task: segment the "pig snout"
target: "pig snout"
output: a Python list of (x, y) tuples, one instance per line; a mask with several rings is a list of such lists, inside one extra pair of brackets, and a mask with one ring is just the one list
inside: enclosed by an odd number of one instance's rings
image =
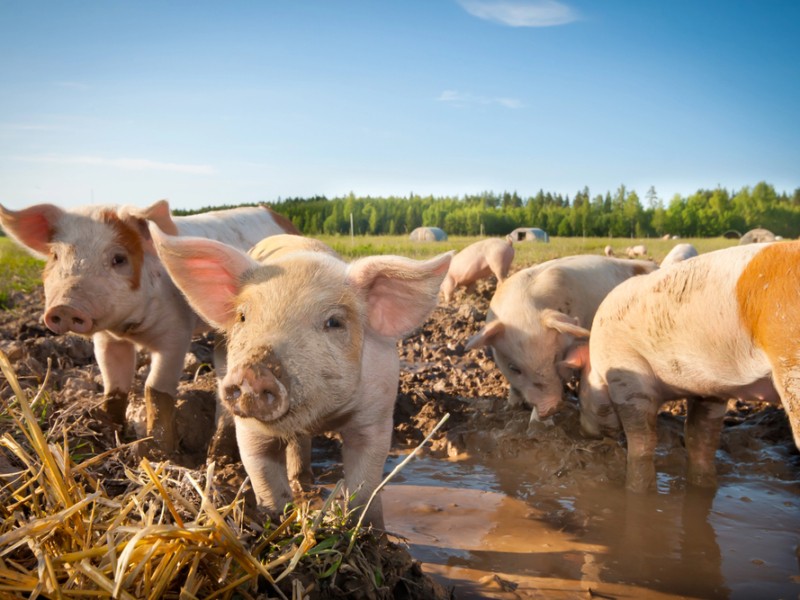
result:
[(65, 334), (71, 332), (82, 334), (87, 334), (92, 331), (93, 323), (93, 318), (87, 313), (70, 304), (62, 304), (48, 308), (44, 316), (44, 320), (47, 327), (56, 334)]
[(231, 370), (223, 381), (223, 392), (225, 401), (234, 415), (245, 418), (254, 418), (264, 422), (274, 421), (286, 414), (289, 408), (289, 395), (286, 387), (269, 368), (257, 367), (247, 367), (247, 368)]

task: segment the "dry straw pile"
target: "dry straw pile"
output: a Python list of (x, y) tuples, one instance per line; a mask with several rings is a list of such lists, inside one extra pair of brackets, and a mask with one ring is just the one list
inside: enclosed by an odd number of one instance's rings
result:
[[(85, 459), (69, 446), (76, 440), (68, 424), (46, 434), (39, 423), (44, 421), (46, 380), (32, 400), (23, 391), (6, 356), (0, 352), (0, 367), (14, 395), (0, 410), (0, 597), (47, 598), (206, 598), (293, 598), (346, 596), (391, 597), (392, 588), (387, 586), (388, 567), (381, 559), (399, 550), (394, 545), (358, 528), (348, 528), (346, 516), (332, 493), (323, 509), (312, 511), (307, 505), (293, 508), (279, 525), (264, 527), (247, 516), (241, 488), (229, 502), (214, 483), (214, 464), (204, 473), (164, 463), (124, 460), (136, 454), (124, 444)], [(357, 531), (359, 544), (349, 545)]]

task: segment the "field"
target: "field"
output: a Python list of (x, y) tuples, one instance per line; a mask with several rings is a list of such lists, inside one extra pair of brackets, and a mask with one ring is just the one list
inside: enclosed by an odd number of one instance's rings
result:
[[(87, 340), (52, 335), (41, 324), (43, 292), (37, 281), (40, 264), (24, 259), (24, 267), (3, 282), (11, 307), (0, 313), (0, 345), (15, 372), (0, 388), (6, 406), (0, 417), (0, 472), (25, 471), (24, 482), (1, 488), (0, 590), (52, 598), (94, 588), (101, 597), (116, 585), (131, 597), (302, 597), (425, 598), (448, 597), (447, 587), (459, 598), (578, 597), (748, 597), (747, 584), (773, 598), (798, 595), (795, 547), (799, 540), (800, 460), (781, 408), (731, 402), (719, 454), (720, 490), (699, 499), (685, 489), (681, 402), (666, 406), (660, 418), (659, 493), (644, 499), (627, 499), (623, 490), (625, 452), (623, 440), (589, 440), (580, 435), (575, 404), (569, 398), (552, 428), (529, 422), (529, 411), (506, 407), (507, 384), (485, 351), (464, 351), (465, 341), (482, 326), (495, 281), (484, 280), (473, 295), (459, 290), (450, 303), (440, 305), (422, 328), (399, 344), (402, 368), (390, 467), (414, 449), (447, 412), (451, 416), (417, 460), (410, 463), (384, 492), (389, 539), (361, 532), (351, 554), (346, 551), (352, 532), (335, 509), (318, 510), (341, 477), (336, 436), (315, 438), (315, 486), (304, 494), (281, 528), (265, 527), (254, 516), (242, 468), (235, 457), (210, 469), (204, 460), (213, 425), (215, 382), (210, 363), (212, 341), (208, 335), (194, 340), (179, 392), (180, 456), (167, 463), (142, 462), (131, 445), (136, 431), (114, 432), (98, 406), (101, 400), (98, 371)], [(550, 244), (518, 243), (514, 270), (562, 255), (601, 252), (609, 242), (619, 255), (633, 242), (646, 244), (651, 258), (660, 261), (676, 241), (555, 238)], [(473, 238), (413, 244), (403, 237), (357, 238), (320, 238), (346, 257), (388, 252), (420, 258), (466, 246)], [(140, 417), (142, 384), (150, 362), (144, 354), (139, 359), (132, 419)], [(690, 240), (702, 253), (737, 243), (729, 239)], [(9, 384), (16, 376), (28, 399), (41, 390), (30, 411)], [(0, 259), (15, 262), (9, 241), (0, 238)]]

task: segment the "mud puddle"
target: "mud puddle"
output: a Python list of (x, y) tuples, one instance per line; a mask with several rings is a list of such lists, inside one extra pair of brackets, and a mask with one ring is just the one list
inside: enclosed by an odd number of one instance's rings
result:
[(797, 550), (800, 537), (800, 484), (775, 479), (723, 477), (715, 494), (681, 490), (679, 478), (662, 477), (661, 492), (644, 496), (627, 494), (621, 486), (611, 482), (598, 485), (566, 482), (563, 486), (546, 486), (541, 490), (529, 483), (518, 465), (483, 464), (472, 461), (452, 461), (426, 457), (410, 463), (382, 495), (388, 529), (407, 540), (411, 555), (423, 563), (423, 569), (444, 585), (455, 587), (455, 598), (611, 598), (797, 598), (800, 593), (800, 573)]

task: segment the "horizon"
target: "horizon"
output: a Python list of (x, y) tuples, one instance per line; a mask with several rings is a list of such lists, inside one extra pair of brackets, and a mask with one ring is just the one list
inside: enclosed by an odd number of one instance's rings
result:
[(800, 187), (800, 104), (800, 47), (793, 42), (800, 19), (800, 4), (787, 1), (760, 3), (734, 1), (647, 3), (538, 0), (445, 0), (391, 4), (356, 0), (335, 4), (314, 0), (301, 3), (114, 3), (92, 0), (78, 4), (8, 0), (0, 10), (0, 202), (14, 209), (45, 201), (68, 207), (94, 203), (148, 205), (163, 197), (180, 210), (317, 197), (457, 197), (514, 191), (524, 200), (542, 191), (570, 198), (588, 186), (591, 197), (615, 192), (622, 185), (643, 199), (652, 186), (661, 202), (719, 188), (732, 192), (764, 182), (786, 196)]

